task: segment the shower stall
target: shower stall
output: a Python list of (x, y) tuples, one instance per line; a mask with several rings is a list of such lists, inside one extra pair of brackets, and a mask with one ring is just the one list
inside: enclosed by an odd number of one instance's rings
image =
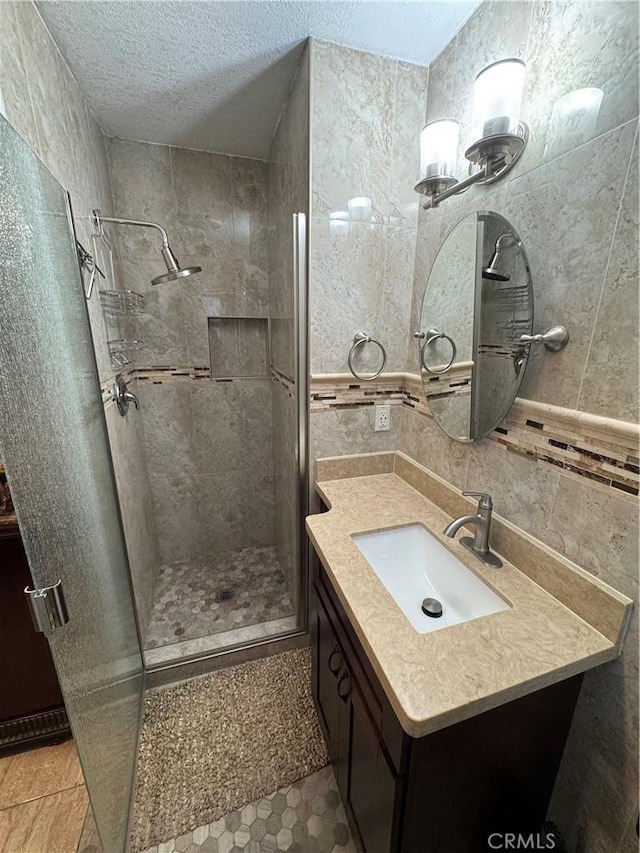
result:
[(100, 268), (113, 269), (114, 280), (101, 288), (135, 295), (135, 311), (103, 312), (103, 337), (121, 347), (113, 363), (132, 403), (125, 414), (107, 405), (106, 416), (132, 576), (137, 615), (147, 667), (162, 667), (304, 630), (304, 549), (301, 543), (305, 509), (304, 464), (307, 389), (306, 314), (306, 218), (309, 202), (309, 69), (305, 51), (275, 134), (267, 161), (116, 139), (106, 140), (115, 215), (95, 214), (94, 248)]
[(125, 849), (144, 685), (152, 671), (160, 682), (180, 678), (183, 661), (204, 671), (244, 654), (254, 656), (304, 641), (306, 609), (304, 526), (308, 389), (306, 224), (309, 205), (309, 66), (305, 50), (265, 161), (107, 138), (101, 190), (88, 186), (86, 203), (72, 212), (71, 198), (15, 130), (0, 115), (0, 219), (4, 238), (0, 247), (0, 445), (32, 578), (24, 606), (49, 642), (104, 849)]

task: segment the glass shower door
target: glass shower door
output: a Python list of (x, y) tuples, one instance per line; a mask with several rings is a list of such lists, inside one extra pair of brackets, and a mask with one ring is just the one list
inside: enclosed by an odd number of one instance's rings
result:
[(89, 326), (65, 192), (8, 123), (0, 115), (0, 443), (35, 588), (47, 588), (61, 581), (70, 621), (50, 631), (49, 640), (104, 851), (118, 853), (126, 848), (128, 812), (132, 789), (143, 681), (141, 655), (130, 589), (129, 574)]

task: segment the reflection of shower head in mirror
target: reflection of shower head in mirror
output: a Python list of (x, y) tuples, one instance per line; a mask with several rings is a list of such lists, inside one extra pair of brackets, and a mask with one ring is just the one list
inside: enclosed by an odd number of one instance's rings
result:
[(501, 258), (504, 254), (505, 249), (510, 248), (515, 245), (517, 245), (517, 241), (512, 234), (507, 233), (500, 236), (496, 241), (494, 251), (490, 261), (488, 265), (482, 269), (482, 277), (489, 280), (505, 282), (510, 280), (511, 276), (499, 272), (498, 268)]

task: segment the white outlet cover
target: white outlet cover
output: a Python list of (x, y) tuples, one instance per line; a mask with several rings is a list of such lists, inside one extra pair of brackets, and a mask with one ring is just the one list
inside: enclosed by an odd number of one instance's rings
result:
[(390, 404), (384, 404), (382, 405), (375, 405), (374, 410), (375, 415), (374, 426), (374, 431), (386, 431), (390, 429)]

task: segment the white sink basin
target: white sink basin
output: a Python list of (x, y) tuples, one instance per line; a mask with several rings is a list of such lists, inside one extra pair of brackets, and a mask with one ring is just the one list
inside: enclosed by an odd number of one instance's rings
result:
[[(404, 527), (351, 536), (355, 543), (417, 632), (427, 633), (507, 609), (509, 605), (486, 585), (482, 580), (465, 566), (422, 525), (415, 524)], [(438, 617), (426, 615), (421, 608), (424, 598), (436, 599), (442, 605), (442, 615)]]

